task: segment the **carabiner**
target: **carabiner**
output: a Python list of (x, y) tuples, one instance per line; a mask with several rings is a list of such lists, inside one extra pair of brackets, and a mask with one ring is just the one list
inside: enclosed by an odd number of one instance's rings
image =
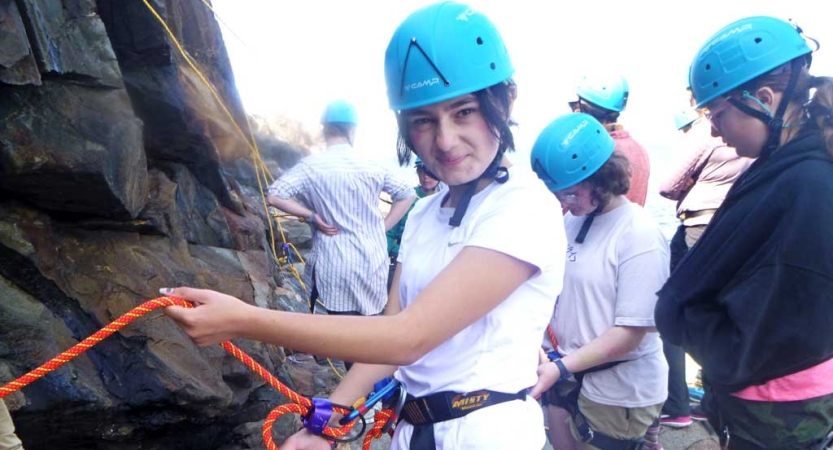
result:
[(386, 424), (382, 427), (381, 431), (382, 435), (392, 429), (397, 423), (401, 413), (407, 400), (407, 391), (403, 383), (399, 383), (397, 395), (396, 403), (391, 402), (393, 413), (388, 420)]
[(340, 419), (339, 424), (341, 425), (345, 425), (354, 420), (360, 415), (363, 415), (379, 401), (389, 399), (393, 394), (394, 389), (401, 384), (399, 381), (391, 377), (387, 377), (374, 384), (374, 391), (368, 394), (366, 401), (353, 409), (352, 411)]

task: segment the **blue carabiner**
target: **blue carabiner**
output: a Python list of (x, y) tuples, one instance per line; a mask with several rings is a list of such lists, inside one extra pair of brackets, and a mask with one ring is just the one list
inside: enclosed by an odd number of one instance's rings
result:
[(371, 408), (380, 400), (387, 400), (392, 397), (394, 390), (402, 384), (397, 380), (391, 377), (387, 377), (374, 384), (374, 390), (368, 394), (366, 401), (360, 405), (356, 407), (339, 421), (340, 425), (345, 425), (367, 412)]

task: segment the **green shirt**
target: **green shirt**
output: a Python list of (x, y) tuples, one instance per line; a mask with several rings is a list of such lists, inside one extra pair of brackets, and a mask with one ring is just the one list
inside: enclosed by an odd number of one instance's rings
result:
[(386, 232), (388, 253), (392, 256), (398, 254), (399, 250), (399, 245), (404, 232), (405, 226), (409, 213), (420, 198), (423, 198), (427, 195), (419, 185), (414, 188), (418, 199), (414, 201), (409, 209), (396, 225)]

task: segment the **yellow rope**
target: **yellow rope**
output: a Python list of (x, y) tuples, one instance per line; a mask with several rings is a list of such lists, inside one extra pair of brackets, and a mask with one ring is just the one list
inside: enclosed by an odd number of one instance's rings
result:
[[(274, 259), (278, 263), (280, 272), (284, 272), (284, 266), (288, 266), (290, 272), (299, 283), (302, 289), (306, 292), (306, 286), (294, 265), (289, 264), (286, 257), (282, 258), (278, 256), (275, 244), (275, 235), (268, 203), (264, 190), (264, 184), (270, 185), (274, 178), (262, 158), (254, 134), (249, 117), (244, 113), (246, 119), (249, 136), (244, 133), (211, 82), (205, 77), (164, 20), (147, 0), (141, 0), (164, 29), (185, 61), (207, 88), (230, 121), (236, 131), (252, 152), (252, 159), (262, 203), (269, 227), (271, 249)], [(280, 233), (282, 242), (288, 245), (295, 253), (301, 263), (306, 264), (299, 251), (291, 242), (287, 242), (280, 218), (274, 215)], [(206, 0), (201, 0), (204, 5), (236, 36), (233, 30), (218, 16), (216, 12)], [(339, 378), (343, 377), (328, 358), (329, 365)], [(320, 299), (317, 299), (317, 303), (324, 306)], [(281, 217), (291, 216), (284, 213)], [(308, 306), (311, 306), (308, 299)]]
[[(275, 248), (275, 235), (271, 220), (268, 220), (269, 215), (268, 206), (264, 192), (264, 181), (267, 181), (271, 175), (268, 171), (261, 157), (248, 116), (246, 116), (247, 124), (249, 131), (249, 137), (247, 137), (236, 121), (226, 105), (216, 90), (199, 69), (196, 64), (181, 44), (170, 28), (159, 14), (147, 0), (142, 0), (148, 9), (164, 29), (174, 44), (185, 61), (207, 88), (230, 121), (236, 131), (251, 151), (253, 163), (255, 169), (258, 186), (270, 231), (271, 245), (271, 249), (276, 262), (280, 259)], [(206, 3), (213, 13), (215, 11)]]

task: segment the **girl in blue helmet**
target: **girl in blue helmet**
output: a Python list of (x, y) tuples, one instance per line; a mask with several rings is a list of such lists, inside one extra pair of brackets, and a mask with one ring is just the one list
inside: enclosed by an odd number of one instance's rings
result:
[(723, 444), (734, 449), (825, 449), (833, 424), (833, 288), (833, 78), (810, 76), (811, 50), (798, 28), (772, 17), (750, 17), (730, 24), (710, 38), (694, 58), (688, 79), (699, 108), (704, 108), (714, 130), (742, 156), (758, 158), (735, 183), (698, 242), (681, 261), (661, 292), (656, 311), (657, 326), (666, 340), (682, 347), (701, 365), (705, 395), (701, 404)]
[(564, 286), (556, 304), (551, 323), (551, 337), (545, 338), (545, 347), (551, 350), (548, 359), (539, 368), (540, 381), (532, 393), (545, 392), (550, 441), (556, 449), (593, 448), (608, 450), (624, 448), (640, 448), (648, 428), (654, 426), (652, 437), (656, 439), (660, 410), (667, 394), (667, 366), (653, 318), (656, 294), (668, 277), (668, 246), (658, 226), (645, 210), (627, 199), (629, 184), (629, 162), (623, 155), (614, 152), (614, 141), (601, 123), (588, 114), (574, 113), (557, 119), (544, 129), (535, 142), (531, 156), (533, 169), (569, 212), (563, 217), (568, 238), (572, 239), (567, 248)]
[[(563, 280), (566, 240), (558, 202), (530, 172), (515, 171), (503, 153), (513, 148), (510, 116), (517, 91), (510, 78), (514, 71), (500, 35), (487, 17), (463, 4), (445, 1), (415, 11), (397, 28), (384, 56), (388, 95), (399, 124), (399, 157), (404, 163), (414, 152), (448, 190), (420, 201), (411, 213), (403, 237), (386, 313), (378, 317), (340, 317), (303, 315), (263, 310), (216, 292), (183, 288), (163, 292), (199, 302), (195, 309), (167, 308), (167, 312), (201, 345), (242, 337), (266, 341), (308, 353), (357, 362), (329, 398), (333, 403), (350, 404), (371, 390), (375, 381), (393, 375), (410, 394), (392, 439), (392, 449), (541, 449), (545, 442), (541, 406), (526, 393), (535, 383), (540, 342)], [(281, 449), (328, 449), (327, 439), (304, 428), (281, 445)]]

